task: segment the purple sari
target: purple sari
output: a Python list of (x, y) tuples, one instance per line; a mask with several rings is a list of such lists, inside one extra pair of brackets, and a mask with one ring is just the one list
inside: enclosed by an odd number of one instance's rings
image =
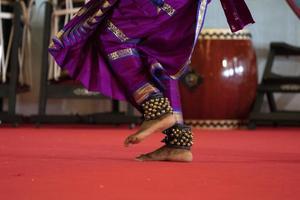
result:
[[(145, 93), (156, 91), (157, 89), (144, 81), (146, 79), (151, 80), (159, 88), (165, 88), (165, 95), (174, 100), (172, 104), (179, 107), (180, 101), (178, 95), (171, 94), (174, 87), (178, 94), (177, 81), (171, 81), (178, 78), (185, 70), (189, 62), (204, 21), (207, 5), (211, 0), (113, 0), (91, 0), (79, 10), (77, 14), (53, 39), (49, 51), (59, 65), (68, 71), (71, 77), (80, 81), (89, 91), (97, 91), (112, 98), (122, 100), (126, 99), (137, 105), (146, 98)], [(243, 0), (221, 0), (224, 10), (232, 31), (238, 31), (248, 24), (254, 22), (248, 9)]]

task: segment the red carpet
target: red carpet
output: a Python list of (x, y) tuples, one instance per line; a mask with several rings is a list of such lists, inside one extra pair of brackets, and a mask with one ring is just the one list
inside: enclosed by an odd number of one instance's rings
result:
[(136, 155), (152, 150), (160, 146), (158, 142), (163, 136), (159, 133), (153, 136), (143, 143), (132, 148), (124, 148), (122, 144), (124, 137), (133, 131), (125, 128), (107, 128), (75, 126), (69, 128), (52, 126), (38, 129), (30, 127), (12, 128), (0, 128), (0, 200), (7, 200), (111, 200), (155, 200), (159, 199), (168, 200), (272, 200), (300, 200), (300, 129), (259, 129), (255, 131), (240, 130), (236, 131), (212, 131), (194, 130), (196, 137), (196, 143), (193, 150), (195, 159), (193, 163), (148, 162), (144, 163), (132, 160)]

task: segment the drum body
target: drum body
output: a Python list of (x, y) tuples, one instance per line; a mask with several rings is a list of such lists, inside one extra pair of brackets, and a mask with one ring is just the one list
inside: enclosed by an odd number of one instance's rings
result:
[(192, 71), (183, 77), (180, 86), (183, 108), (183, 115), (185, 119), (214, 120), (241, 120), (246, 119), (250, 111), (255, 98), (257, 83), (257, 68), (255, 52), (252, 45), (250, 32), (246, 31), (242, 31), (237, 33), (232, 33), (226, 29), (204, 29), (200, 37), (192, 58), (191, 67)]

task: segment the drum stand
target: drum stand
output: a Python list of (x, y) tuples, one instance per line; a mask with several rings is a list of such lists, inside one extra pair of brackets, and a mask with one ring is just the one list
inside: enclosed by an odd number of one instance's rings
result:
[[(12, 123), (15, 125), (22, 121), (22, 117), (16, 114), (16, 100), (17, 94), (29, 91), (29, 87), (25, 84), (20, 84), (18, 79), (20, 71), (19, 66), (20, 68), (19, 51), (19, 44), (21, 44), (22, 27), (21, 26), (21, 15), (22, 11), (20, 2), (16, 0), (13, 4), (13, 13), (1, 12), (1, 18), (0, 20), (5, 19), (12, 19), (13, 28), (11, 46), (8, 44), (10, 51), (10, 56), (7, 55), (9, 60), (7, 69), (9, 74), (8, 80), (4, 81), (0, 81), (0, 122), (5, 122)], [(3, 111), (3, 101), (4, 97), (8, 99), (8, 111), (6, 112)], [(4, 56), (2, 59), (6, 59), (5, 57), (4, 50), (3, 45), (2, 47), (1, 56)], [(2, 70), (2, 75), (6, 76), (6, 72)], [(2, 39), (1, 45), (5, 44)], [(4, 28), (8, 28), (6, 27), (2, 26)]]
[[(274, 97), (274, 93), (300, 93), (300, 76), (283, 76), (273, 73), (272, 72), (272, 67), (276, 56), (300, 56), (300, 47), (291, 46), (285, 43), (271, 43), (268, 57), (261, 84), (259, 86), (257, 92), (256, 100), (251, 115), (250, 113), (249, 123), (248, 127), (254, 130), (257, 124), (271, 124), (275, 125), (279, 124), (292, 125), (290, 124), (300, 125), (300, 110), (294, 111), (288, 111), (278, 110), (276, 105), (276, 101)], [(270, 109), (270, 113), (262, 113), (261, 110), (263, 102), (264, 96), (266, 94), (268, 104)]]
[(47, 115), (46, 110), (47, 100), (50, 99), (107, 99), (99, 93), (89, 92), (85, 89), (79, 84), (73, 81), (48, 81), (49, 69), (49, 56), (48, 52), (49, 40), (51, 36), (51, 22), (53, 11), (53, 6), (50, 1), (45, 1), (45, 18), (44, 25), (45, 25), (43, 37), (42, 65), (40, 87), (39, 110), (38, 116), (34, 116), (31, 118), (33, 122), (37, 123), (38, 126), (41, 123), (86, 123), (109, 124), (129, 124), (132, 126), (139, 122), (139, 117), (133, 116), (133, 106), (128, 105), (126, 114), (119, 111), (119, 102), (114, 100), (112, 103), (112, 112), (106, 113), (97, 113), (89, 115), (82, 116), (76, 115)]

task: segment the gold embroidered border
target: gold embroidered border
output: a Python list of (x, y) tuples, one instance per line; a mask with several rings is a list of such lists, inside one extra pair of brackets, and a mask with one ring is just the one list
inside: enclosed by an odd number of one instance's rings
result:
[(84, 22), (83, 26), (89, 28), (91, 28), (91, 26), (99, 21), (100, 20), (95, 18), (103, 16), (104, 13), (102, 9), (100, 9), (96, 12)]
[[(201, 0), (200, 8), (198, 12), (197, 27), (195, 33), (195, 40), (194, 45), (196, 44), (195, 43), (198, 39), (199, 34), (201, 30), (203, 22), (205, 17), (205, 13), (208, 1), (209, 0)], [(191, 61), (192, 54), (194, 50), (195, 47), (196, 46), (194, 46), (189, 57), (188, 59), (184, 65), (176, 74), (172, 75), (171, 76), (172, 79), (178, 79), (182, 74), (185, 70), (185, 68)]]
[(106, 0), (103, 4), (102, 6), (103, 8), (107, 8), (111, 6), (110, 2)]
[[(64, 31), (62, 28), (60, 31), (55, 34), (54, 38), (58, 39), (56, 40), (61, 40), (61, 38), (65, 32)], [(55, 47), (55, 45), (52, 39), (49, 46), (49, 48), (51, 48)]]
[(173, 16), (173, 14), (174, 14), (176, 10), (170, 5), (166, 3), (165, 2), (161, 8), (162, 10), (166, 12), (169, 16)]
[(48, 48), (52, 48), (56, 46), (54, 46), (54, 41), (53, 43), (52, 39), (48, 47)]
[(82, 14), (86, 13), (87, 9), (86, 7), (82, 7), (77, 13), (76, 15), (79, 16), (84, 15)]
[(150, 94), (154, 92), (158, 92), (159, 90), (152, 85), (148, 83), (147, 83), (141, 87), (137, 90), (135, 92), (133, 96), (134, 96), (135, 101), (139, 104), (140, 104), (148, 98)]
[(154, 70), (156, 68), (160, 68), (164, 70), (162, 66), (159, 62), (156, 62), (151, 65), (151, 69)]
[(123, 42), (127, 41), (128, 40), (130, 39), (117, 27), (110, 21), (108, 21), (108, 29), (118, 38)]
[(108, 55), (109, 59), (109, 60), (113, 61), (124, 57), (135, 55), (139, 54), (138, 53), (135, 49), (131, 48), (126, 48), (128, 49), (124, 49), (113, 52)]
[(199, 15), (197, 22), (196, 36), (198, 37), (201, 30), (205, 15), (205, 13), (207, 5), (207, 0), (201, 0), (201, 3), (199, 12), (198, 17)]

